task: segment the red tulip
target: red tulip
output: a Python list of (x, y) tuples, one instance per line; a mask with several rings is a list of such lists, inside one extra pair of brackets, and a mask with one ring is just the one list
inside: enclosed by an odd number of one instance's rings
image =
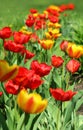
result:
[(67, 63), (66, 67), (68, 71), (74, 74), (76, 72), (77, 72), (80, 66), (81, 65), (79, 61), (73, 59), (71, 60)]
[(68, 101), (72, 99), (72, 98), (76, 93), (77, 92), (73, 92), (70, 90), (66, 91), (66, 92), (60, 88), (58, 88), (54, 89), (50, 88), (50, 92), (54, 98), (54, 99), (64, 102), (64, 101)]
[(28, 42), (30, 38), (30, 35), (26, 34), (24, 34), (21, 32), (14, 32), (14, 42), (20, 44), (24, 44)]
[(25, 49), (24, 50), (23, 49), (21, 53), (24, 57), (25, 54), (25, 59), (30, 59), (35, 56), (35, 54)]
[(35, 27), (34, 25), (35, 30), (38, 30), (46, 27), (46, 22), (43, 20), (36, 20), (35, 23)]
[(50, 14), (55, 16), (59, 16), (59, 13), (56, 9), (48, 8), (45, 10)]
[(1, 29), (0, 32), (0, 38), (5, 39), (10, 37), (12, 33), (11, 28), (9, 27), (5, 27)]
[(68, 41), (64, 40), (65, 41), (62, 41), (60, 45), (60, 49), (63, 51), (67, 51), (66, 50), (68, 46)]
[(13, 80), (10, 80), (6, 82), (5, 85), (5, 89), (8, 94), (14, 94), (14, 95), (18, 94), (19, 87), (20, 86), (15, 84), (14, 85)]
[(53, 55), (51, 59), (52, 65), (56, 68), (60, 67), (62, 65), (64, 61), (60, 56)]
[(49, 74), (51, 69), (53, 68), (45, 63), (38, 63), (38, 61), (34, 60), (36, 61), (32, 61), (31, 65), (31, 69), (35, 71), (36, 74), (40, 75), (40, 77), (41, 77), (45, 76)]
[[(33, 90), (39, 87), (43, 82), (44, 81), (40, 79), (42, 78), (38, 75), (34, 73), (35, 74), (27, 75), (27, 88), (31, 88), (29, 89)], [(30, 71), (32, 71), (31, 69)]]
[(30, 9), (30, 12), (33, 14), (39, 12), (35, 9), (34, 8)]
[(4, 93), (0, 91), (0, 98), (3, 94)]
[(75, 7), (73, 3), (69, 3), (67, 6), (67, 9), (73, 10)]
[(27, 19), (25, 23), (28, 27), (32, 27), (33, 26), (35, 21), (33, 20), (35, 19)]
[(41, 77), (39, 75), (35, 74), (34, 70), (28, 70), (27, 68), (21, 67), (20, 66), (18, 74), (13, 80), (14, 83), (18, 85), (22, 88), (24, 87), (25, 88), (30, 88), (32, 90), (38, 88), (43, 82), (41, 79)]
[(55, 23), (59, 22), (59, 18), (57, 16), (49, 15), (48, 18), (50, 21), (50, 22)]
[(60, 12), (62, 12), (66, 10), (67, 10), (67, 5), (63, 4), (60, 6)]
[(24, 48), (24, 46), (20, 44), (16, 44), (16, 43), (10, 40), (4, 42), (4, 47), (5, 49), (16, 53), (21, 52)]

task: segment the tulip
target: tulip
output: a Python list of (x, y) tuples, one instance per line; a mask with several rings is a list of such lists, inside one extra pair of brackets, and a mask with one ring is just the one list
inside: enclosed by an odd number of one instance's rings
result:
[(76, 93), (77, 92), (73, 92), (70, 90), (66, 91), (66, 92), (60, 88), (58, 88), (54, 89), (50, 88), (50, 92), (51, 94), (54, 98), (54, 99), (64, 102), (64, 101), (68, 101), (72, 99), (72, 98)]
[(42, 100), (42, 98), (39, 94), (35, 93), (29, 93), (28, 95), (27, 90), (22, 89), (19, 93), (17, 97), (17, 103), (18, 105), (24, 112), (32, 114), (40, 113), (46, 109), (47, 105), (47, 100), (46, 99)]
[(49, 9), (53, 9), (59, 12), (60, 10), (59, 6), (53, 5), (51, 5), (47, 8)]
[(9, 80), (4, 84), (5, 88), (5, 89), (8, 94), (12, 94), (17, 95), (17, 94), (19, 90), (19, 85), (15, 85), (13, 82), (13, 80)]
[(7, 80), (12, 79), (17, 75), (18, 71), (18, 68), (20, 68), (16, 65), (9, 66), (9, 64), (4, 60), (0, 60), (0, 81), (2, 82)]
[(51, 57), (51, 62), (54, 67), (57, 68), (61, 66), (63, 64), (64, 60), (63, 61), (62, 57), (54, 55)]
[(76, 6), (72, 3), (70, 3), (67, 5), (67, 9), (73, 10), (75, 7)]
[(66, 65), (67, 70), (70, 72), (74, 74), (76, 72), (77, 72), (81, 64), (80, 63), (80, 62), (74, 59), (73, 59), (69, 61)]
[(63, 40), (60, 45), (60, 49), (63, 51), (67, 51), (66, 50), (68, 46), (68, 41), (64, 40)]
[(13, 37), (14, 35), (14, 42), (20, 44), (24, 44), (28, 42), (30, 38), (30, 35), (28, 34), (24, 34), (21, 32), (14, 32)]
[(10, 27), (5, 27), (1, 29), (0, 32), (0, 38), (5, 39), (5, 38), (9, 38), (11, 36), (12, 32)]
[(21, 53), (24, 57), (25, 54), (25, 59), (30, 59), (35, 56), (35, 54), (25, 49), (24, 48), (21, 52)]
[(61, 24), (57, 23), (48, 22), (48, 27), (60, 28), (61, 26)]
[(3, 94), (4, 93), (0, 91), (0, 98)]
[(42, 39), (44, 40), (39, 40), (40, 45), (45, 49), (48, 50), (46, 49), (51, 49), (53, 47), (54, 43), (54, 41), (49, 39), (50, 40)]
[(33, 26), (35, 21), (33, 20), (35, 19), (27, 19), (25, 23), (28, 27), (32, 27)]
[(32, 61), (31, 65), (31, 69), (35, 71), (35, 73), (39, 75), (41, 77), (45, 76), (49, 74), (52, 68), (52, 66), (50, 66), (45, 63), (37, 63), (39, 62), (35, 60), (33, 61)]
[(36, 20), (35, 23), (35, 27), (34, 25), (35, 30), (38, 30), (46, 27), (46, 22), (43, 20)]
[(21, 52), (24, 48), (24, 46), (20, 44), (16, 44), (16, 43), (10, 40), (6, 41), (4, 41), (4, 48), (7, 50), (17, 53)]
[(23, 86), (26, 90), (28, 88), (32, 90), (33, 90), (39, 87), (43, 82), (44, 81), (40, 79), (42, 78), (38, 75), (34, 73), (36, 72), (33, 70), (28, 70), (27, 68), (21, 67), (20, 66), (18, 74), (13, 80), (13, 81), (15, 84), (20, 86), (20, 89), (22, 87), (23, 89)]
[(36, 9), (32, 8), (30, 9), (30, 13), (32, 13), (33, 14), (38, 12)]
[(82, 56), (83, 54), (83, 46), (81, 45), (77, 45), (74, 43), (69, 42), (67, 47), (66, 50), (67, 54), (71, 57), (74, 58), (78, 58)]
[(59, 22), (59, 18), (56, 16), (49, 15), (49, 17), (48, 17), (50, 21), (50, 22), (55, 23)]

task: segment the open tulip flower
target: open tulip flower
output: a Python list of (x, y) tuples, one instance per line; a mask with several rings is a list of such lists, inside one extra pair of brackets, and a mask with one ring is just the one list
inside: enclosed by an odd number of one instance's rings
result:
[(54, 89), (50, 88), (50, 92), (51, 94), (54, 98), (54, 99), (64, 102), (64, 101), (68, 101), (72, 99), (72, 97), (77, 93), (75, 92), (71, 92), (73, 91), (69, 90), (65, 92), (63, 89), (59, 88)]
[(2, 82), (7, 80), (12, 79), (17, 75), (18, 71), (18, 68), (20, 68), (16, 65), (9, 66), (9, 64), (4, 60), (0, 60), (0, 81)]
[(35, 71), (35, 73), (39, 75), (41, 77), (45, 76), (49, 74), (52, 68), (52, 66), (48, 65), (45, 63), (37, 63), (39, 62), (35, 60), (33, 61), (32, 61), (31, 65), (31, 69)]
[(18, 105), (23, 111), (27, 113), (31, 113), (34, 114), (39, 113), (45, 110), (45, 109), (47, 105), (47, 100), (46, 99), (42, 100), (42, 98), (39, 94), (35, 93), (28, 93), (27, 90), (23, 89), (19, 92), (19, 93), (17, 97), (17, 101)]
[(77, 45), (74, 43), (69, 42), (67, 47), (66, 50), (67, 54), (71, 57), (74, 58), (78, 58), (82, 56), (83, 54), (83, 46), (79, 45)]
[(52, 48), (54, 44), (54, 41), (49, 39), (50, 40), (46, 39), (42, 39), (44, 40), (39, 40), (40, 45), (45, 49), (48, 50)]

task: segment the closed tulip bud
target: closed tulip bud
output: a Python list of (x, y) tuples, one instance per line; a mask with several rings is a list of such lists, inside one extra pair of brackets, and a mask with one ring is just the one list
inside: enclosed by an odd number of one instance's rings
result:
[(10, 37), (12, 33), (11, 28), (9, 27), (5, 27), (1, 29), (0, 32), (0, 38), (5, 39)]
[(73, 59), (71, 60), (67, 63), (66, 67), (68, 71), (74, 74), (76, 72), (77, 72), (80, 66), (81, 65), (79, 61)]
[(60, 67), (62, 65), (64, 61), (62, 58), (62, 57), (54, 55), (53, 55), (51, 59), (51, 61), (52, 65), (56, 68)]
[(27, 90), (23, 89), (19, 92), (19, 93), (17, 97), (17, 103), (18, 105), (24, 112), (32, 114), (40, 113), (40, 112), (44, 111), (47, 106), (47, 100), (46, 99), (42, 100), (42, 98), (39, 94), (35, 93), (29, 93), (28, 95)]

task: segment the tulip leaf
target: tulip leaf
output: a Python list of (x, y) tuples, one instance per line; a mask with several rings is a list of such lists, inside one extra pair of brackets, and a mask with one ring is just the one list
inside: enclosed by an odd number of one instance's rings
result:
[(79, 130), (83, 130), (83, 124), (77, 129)]
[[(8, 130), (7, 123), (6, 125), (6, 120), (4, 116), (1, 112), (0, 110), (0, 130), (4, 130)], [(2, 128), (3, 128), (4, 129), (2, 129)]]
[(39, 123), (42, 118), (44, 113), (42, 112), (38, 117), (36, 121), (33, 126), (33, 130), (37, 130)]
[(83, 103), (83, 98), (82, 98), (78, 100), (76, 104), (75, 109), (77, 111)]
[(25, 117), (25, 113), (23, 113), (18, 121), (17, 128), (17, 130), (20, 130), (22, 128), (24, 121)]
[(61, 87), (62, 85), (61, 81), (61, 77), (56, 69), (55, 71), (54, 69), (53, 76), (54, 82), (56, 83), (58, 87)]
[(66, 108), (64, 120), (64, 125), (65, 125), (70, 121), (72, 112), (73, 112), (74, 108), (74, 103), (71, 101), (70, 101)]
[(7, 121), (8, 130), (13, 130), (14, 124), (13, 120), (11, 114), (12, 116), (12, 112), (11, 107), (10, 109), (7, 105), (6, 108)]

